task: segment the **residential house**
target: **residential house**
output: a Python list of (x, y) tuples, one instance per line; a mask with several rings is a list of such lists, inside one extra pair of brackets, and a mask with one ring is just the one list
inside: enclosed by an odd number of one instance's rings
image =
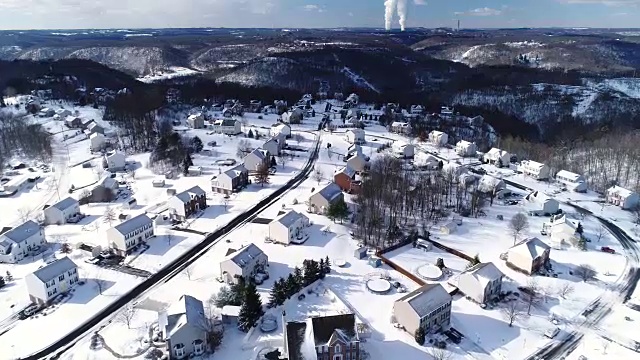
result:
[(360, 179), (357, 179), (356, 170), (352, 168), (347, 165), (336, 172), (333, 179), (334, 183), (338, 185), (342, 191), (350, 193), (356, 194), (360, 191), (362, 182)]
[(436, 283), (434, 284), (427, 284), (414, 291), (407, 294), (396, 301), (393, 306), (393, 315), (395, 322), (404, 327), (405, 330), (414, 336), (418, 328), (422, 328), (427, 332), (431, 332), (448, 326), (450, 322), (452, 297), (441, 284)]
[(107, 244), (120, 256), (125, 256), (132, 252), (131, 251), (155, 236), (152, 220), (145, 214), (141, 214), (112, 227), (106, 231)]
[(347, 165), (353, 169), (358, 172), (363, 172), (367, 168), (368, 164), (369, 157), (365, 155), (361, 152), (356, 152), (343, 159), (346, 161)]
[(478, 185), (478, 190), (483, 193), (488, 194), (497, 194), (501, 191), (505, 190), (506, 186), (505, 182), (501, 179), (488, 175), (483, 175), (480, 179)]
[(0, 235), (0, 263), (15, 263), (29, 256), (31, 253), (36, 251), (46, 243), (43, 228), (32, 220), (28, 220), (20, 225), (7, 231)]
[(163, 179), (156, 179), (152, 181), (152, 186), (157, 188), (161, 188), (165, 187), (165, 180)]
[(357, 94), (353, 93), (351, 93), (347, 98), (345, 101), (345, 103), (347, 103), (353, 106), (358, 105), (359, 101), (359, 97)]
[(90, 190), (90, 195), (88, 201), (93, 203), (104, 202), (108, 202), (113, 201), (118, 192), (119, 184), (115, 179), (111, 177), (110, 173), (106, 173), (108, 174), (103, 175), (96, 185)]
[(428, 138), (429, 142), (430, 142), (436, 146), (440, 147), (445, 145), (448, 144), (449, 138), (448, 134), (445, 133), (440, 131), (434, 130), (429, 133)]
[(163, 311), (158, 314), (158, 324), (159, 328), (162, 333), (162, 337), (167, 343), (167, 348), (169, 351), (169, 359), (182, 359), (191, 358), (195, 356), (203, 355), (207, 349), (207, 332), (209, 319), (205, 315), (203, 303), (199, 300), (189, 295), (182, 295), (178, 301), (170, 306), (166, 311)]
[(457, 181), (460, 176), (464, 174), (468, 173), (468, 169), (464, 166), (455, 162), (449, 162), (445, 164), (444, 163), (442, 170), (443, 175), (446, 177), (450, 177), (452, 180)]
[(550, 176), (550, 168), (545, 164), (530, 160), (522, 160), (519, 167), (520, 172), (521, 170), (525, 174), (537, 180), (547, 180)]
[(269, 236), (274, 242), (283, 244), (298, 243), (304, 242), (309, 236), (305, 229), (310, 225), (308, 217), (293, 210), (291, 210), (279, 216), (269, 223)]
[(59, 110), (55, 110), (55, 114), (61, 119), (65, 119), (68, 116), (72, 115), (72, 113), (70, 110), (66, 109), (57, 109)]
[(606, 201), (623, 209), (627, 210), (637, 208), (640, 202), (640, 196), (635, 192), (626, 189), (619, 186), (614, 186), (606, 190)]
[(586, 192), (588, 187), (584, 176), (571, 172), (564, 170), (560, 170), (555, 176), (555, 180), (560, 183), (565, 185), (568, 189), (577, 192)]
[(179, 221), (183, 221), (198, 212), (207, 208), (206, 193), (203, 189), (198, 186), (195, 186), (187, 190), (177, 194), (169, 199), (167, 203), (172, 219)]
[(105, 129), (101, 126), (99, 125), (95, 122), (91, 122), (87, 127), (86, 131), (89, 135), (96, 133), (104, 135), (105, 131)]
[(454, 110), (451, 108), (446, 106), (442, 106), (441, 108), (440, 115), (443, 118), (448, 119), (452, 118), (454, 114)]
[(48, 305), (54, 298), (69, 291), (79, 280), (78, 267), (72, 260), (67, 257), (63, 257), (48, 264), (25, 276), (25, 281), (30, 300), (33, 303), (40, 306)]
[(560, 248), (567, 243), (569, 245), (576, 244), (580, 235), (577, 234), (578, 222), (570, 220), (563, 214), (550, 217), (549, 223), (544, 224), (544, 228), (550, 236), (551, 241), (554, 247)]
[(202, 175), (203, 171), (203, 169), (201, 166), (197, 166), (193, 165), (188, 167), (187, 172), (188, 176), (198, 176)]
[(265, 166), (269, 167), (271, 157), (269, 151), (262, 149), (255, 149), (243, 158), (243, 163), (245, 167), (249, 172), (253, 172), (257, 171), (260, 167)]
[(432, 155), (424, 152), (418, 152), (414, 155), (414, 159), (413, 161), (414, 165), (420, 168), (425, 169), (436, 169), (439, 167), (440, 161), (439, 159)]
[(220, 273), (226, 283), (234, 284), (237, 283), (239, 277), (247, 279), (256, 275), (259, 273), (265, 273), (266, 269), (268, 266), (268, 257), (261, 249), (251, 242), (250, 244), (243, 247), (237, 250), (233, 249), (229, 249), (226, 256), (220, 263)]
[(200, 129), (204, 128), (205, 122), (204, 116), (200, 113), (196, 114), (193, 114), (188, 116), (187, 121), (188, 125), (193, 129)]
[(261, 147), (269, 152), (269, 154), (276, 155), (274, 156), (280, 155), (281, 151), (283, 150), (285, 145), (284, 136), (282, 136), (276, 135), (265, 142)]
[(221, 310), (221, 319), (222, 323), (226, 325), (237, 326), (238, 324), (239, 317), (241, 306), (225, 305)]
[(225, 109), (223, 104), (219, 104), (219, 103), (217, 104), (213, 104), (211, 107), (211, 111), (217, 112), (221, 112)]
[(350, 129), (346, 132), (345, 136), (345, 140), (351, 144), (356, 144), (360, 145), (366, 143), (365, 136), (365, 131), (362, 129)]
[(240, 191), (243, 188), (249, 183), (248, 175), (248, 171), (243, 164), (240, 164), (218, 175), (213, 176), (211, 180), (212, 191), (228, 195), (232, 193)]
[(412, 129), (410, 124), (405, 122), (392, 122), (390, 129), (391, 132), (405, 135), (409, 135), (411, 133), (411, 129)]
[(414, 145), (401, 142), (394, 142), (392, 146), (392, 152), (395, 157), (402, 159), (408, 159), (413, 158), (415, 153), (415, 149)]
[(440, 230), (442, 234), (448, 235), (456, 232), (458, 226), (455, 222), (451, 221), (452, 222), (448, 222), (440, 226)]
[(299, 321), (287, 321), (286, 314), (283, 312), (284, 348), (284, 355), (290, 360), (304, 360), (309, 359), (308, 351), (315, 351), (313, 359), (330, 360), (357, 360), (361, 358), (359, 338), (354, 314), (344, 314), (325, 316), (321, 316), (310, 318), (303, 322)]
[(512, 268), (523, 272), (530, 275), (536, 273), (545, 266), (549, 261), (550, 251), (551, 247), (537, 237), (533, 237), (523, 241), (510, 248), (507, 253), (507, 265)]
[(483, 161), (486, 163), (492, 164), (498, 167), (508, 167), (511, 159), (511, 155), (507, 152), (503, 150), (497, 148), (493, 148), (483, 156)]
[(54, 109), (48, 108), (44, 108), (39, 111), (39, 117), (52, 117), (57, 114), (56, 113)]
[(249, 112), (258, 113), (262, 107), (262, 102), (259, 100), (251, 100), (249, 104)]
[(462, 140), (460, 140), (456, 145), (456, 146), (455, 150), (458, 155), (464, 157), (468, 157), (475, 156), (477, 151), (477, 147), (476, 144), (468, 141)]
[(126, 164), (126, 158), (125, 154), (117, 151), (115, 151), (105, 155), (103, 163), (105, 169), (111, 172), (124, 171)]
[(236, 135), (242, 133), (242, 125), (239, 120), (229, 119), (222, 119), (216, 120), (213, 124), (213, 128), (214, 132), (227, 135)]
[(325, 214), (329, 207), (333, 204), (339, 201), (344, 201), (344, 196), (341, 189), (336, 183), (331, 183), (318, 190), (310, 196), (308, 203), (309, 207), (308, 211), (312, 213), (319, 214)]
[(354, 154), (358, 152), (362, 153), (362, 147), (359, 145), (355, 144), (351, 144), (347, 149), (346, 154), (345, 152), (344, 158), (347, 158)]
[(421, 115), (424, 111), (424, 107), (421, 105), (411, 105), (410, 112), (413, 115)]
[(65, 119), (65, 125), (69, 128), (81, 128), (82, 126), (82, 119), (78, 117), (72, 116), (67, 116)]
[(472, 267), (460, 274), (456, 285), (459, 290), (467, 297), (479, 304), (485, 304), (490, 302), (500, 294), (502, 287), (502, 281), (504, 274), (491, 262), (486, 263), (480, 263)]
[(283, 123), (277, 123), (272, 126), (270, 130), (270, 135), (273, 136), (282, 135), (286, 138), (291, 138), (291, 127), (289, 124)]
[(106, 146), (106, 139), (104, 135), (98, 132), (94, 133), (89, 136), (90, 142), (90, 150), (93, 152), (98, 152), (103, 150)]
[(44, 209), (44, 216), (45, 224), (49, 225), (54, 224), (62, 225), (69, 222), (76, 221), (79, 219), (80, 212), (79, 203), (77, 200), (70, 197), (68, 197)]
[(538, 215), (549, 216), (558, 213), (559, 209), (559, 202), (556, 200), (539, 191), (535, 191), (524, 197), (536, 207), (532, 212)]
[(24, 187), (28, 184), (29, 184), (29, 178), (28, 174), (23, 174), (12, 178), (7, 182), (3, 185), (0, 187), (5, 191), (10, 193), (14, 193), (18, 191)]
[(304, 111), (299, 108), (295, 108), (290, 111), (282, 114), (282, 121), (286, 123), (293, 124), (300, 124), (302, 121), (304, 117)]

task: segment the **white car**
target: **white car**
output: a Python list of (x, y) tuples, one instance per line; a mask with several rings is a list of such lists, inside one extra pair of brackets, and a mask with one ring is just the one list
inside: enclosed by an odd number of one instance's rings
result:
[(556, 327), (553, 328), (548, 330), (544, 333), (544, 336), (550, 339), (553, 339), (559, 333), (560, 329)]

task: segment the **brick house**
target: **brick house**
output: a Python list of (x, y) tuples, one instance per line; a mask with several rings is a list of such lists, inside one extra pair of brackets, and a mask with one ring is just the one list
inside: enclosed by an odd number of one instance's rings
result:
[(183, 221), (199, 211), (203, 210), (207, 207), (206, 198), (206, 192), (198, 186), (196, 186), (177, 194), (168, 200), (167, 204), (170, 210), (172, 219), (180, 221)]
[(317, 358), (319, 360), (356, 360), (360, 359), (360, 342), (356, 327), (355, 314), (344, 314), (329, 316), (322, 316), (310, 318), (303, 322), (287, 321), (286, 314), (283, 313), (284, 335), (284, 352), (289, 360), (300, 360), (307, 359), (306, 351), (303, 347), (309, 333), (313, 340)]
[(356, 179), (356, 172), (352, 167), (346, 166), (334, 173), (334, 182), (339, 186), (341, 190), (349, 193), (356, 194), (360, 191), (362, 182)]

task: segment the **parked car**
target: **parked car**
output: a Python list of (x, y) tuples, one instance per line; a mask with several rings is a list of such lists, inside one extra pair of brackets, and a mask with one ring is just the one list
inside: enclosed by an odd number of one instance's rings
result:
[(603, 246), (602, 248), (601, 246), (601, 251), (604, 252), (612, 254), (615, 254), (615, 250), (607, 246)]
[(32, 304), (23, 309), (18, 315), (19, 320), (23, 320), (31, 316), (36, 313), (39, 309), (38, 305)]
[(544, 336), (550, 339), (552, 339), (556, 336), (558, 335), (560, 329), (556, 327), (553, 328), (548, 330), (544, 333)]
[(99, 257), (93, 257), (95, 258), (86, 259), (85, 262), (91, 264), (98, 264), (101, 260), (101, 258)]

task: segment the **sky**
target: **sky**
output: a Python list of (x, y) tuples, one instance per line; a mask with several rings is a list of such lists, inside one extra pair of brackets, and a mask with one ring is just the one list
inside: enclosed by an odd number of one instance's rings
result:
[[(146, 28), (189, 27), (274, 27), (278, 28), (297, 27), (378, 27), (384, 27), (384, 0), (0, 0), (0, 30), (21, 29)], [(408, 4), (407, 27), (454, 27), (458, 18), (463, 28), (528, 27), (640, 27), (640, 0), (406, 0)], [(398, 27), (396, 18), (393, 26)]]

